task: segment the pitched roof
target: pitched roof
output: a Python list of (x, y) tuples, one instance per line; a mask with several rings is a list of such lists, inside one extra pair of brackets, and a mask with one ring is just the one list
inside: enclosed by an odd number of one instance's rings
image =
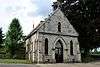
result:
[(30, 37), (36, 33), (42, 26), (43, 24), (44, 26), (44, 23), (48, 21), (50, 17), (51, 17), (60, 9), (58, 8), (54, 11), (53, 12), (50, 16), (49, 14), (49, 17), (44, 21), (40, 21), (40, 22), (37, 27), (33, 29), (30, 33), (30, 34), (27, 35), (26, 39), (30, 38)]
[(40, 24), (30, 32), (30, 33), (26, 38), (26, 39), (29, 38), (37, 32), (41, 27), (44, 23), (45, 22), (40, 22), (42, 23), (38, 23)]
[(46, 20), (45, 18), (45, 21), (41, 21), (37, 27), (33, 29), (30, 33), (26, 38), (27, 39), (31, 37), (33, 35), (45, 24), (56, 12), (60, 10), (60, 8), (58, 8), (54, 11), (53, 12), (50, 16), (49, 14), (49, 16)]

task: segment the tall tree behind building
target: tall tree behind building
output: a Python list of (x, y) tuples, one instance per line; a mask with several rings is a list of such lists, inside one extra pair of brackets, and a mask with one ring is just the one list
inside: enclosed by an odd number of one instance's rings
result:
[(61, 2), (61, 5), (60, 6), (62, 10), (71, 23), (75, 28), (78, 32), (79, 34), (79, 39), (81, 50), (85, 51), (84, 52), (84, 53), (88, 53), (89, 51), (90, 50), (97, 47), (100, 47), (100, 37), (97, 36), (97, 32), (98, 33), (100, 34), (99, 32), (100, 28), (100, 26), (99, 24), (97, 28), (97, 21), (96, 19), (100, 18), (100, 1), (98, 0), (59, 0), (57, 1)]
[(2, 47), (3, 42), (3, 38), (4, 36), (2, 32), (2, 28), (0, 28), (0, 47)]
[(21, 51), (19, 51), (23, 45), (23, 35), (22, 28), (20, 24), (18, 19), (14, 18), (11, 23), (9, 27), (9, 29), (6, 35), (5, 43), (7, 55), (10, 57), (8, 58), (16, 58), (20, 55), (17, 53)]

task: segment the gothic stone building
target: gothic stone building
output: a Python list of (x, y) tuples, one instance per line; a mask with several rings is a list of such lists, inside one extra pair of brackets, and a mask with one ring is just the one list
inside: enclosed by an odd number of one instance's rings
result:
[(74, 62), (72, 61), (77, 62), (81, 62), (81, 57), (78, 39), (78, 34), (68, 20), (64, 15), (62, 11), (59, 8), (55, 10), (52, 14), (53, 15), (48, 16), (50, 17), (44, 21), (40, 22), (40, 24), (27, 36), (26, 43), (26, 50), (28, 59), (32, 61), (34, 63), (43, 63), (47, 62), (54, 63), (61, 63)]

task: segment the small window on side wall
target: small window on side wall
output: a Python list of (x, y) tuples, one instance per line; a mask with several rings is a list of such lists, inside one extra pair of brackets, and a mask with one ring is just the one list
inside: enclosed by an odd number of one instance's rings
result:
[(70, 55), (74, 55), (73, 52), (73, 41), (71, 39), (70, 44)]
[(46, 37), (45, 42), (45, 55), (48, 55), (48, 39)]
[(61, 32), (61, 23), (59, 21), (58, 26), (58, 32)]

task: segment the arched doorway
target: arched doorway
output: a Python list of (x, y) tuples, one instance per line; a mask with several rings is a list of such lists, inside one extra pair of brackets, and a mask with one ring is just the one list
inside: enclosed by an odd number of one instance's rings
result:
[(63, 61), (63, 46), (61, 45), (63, 45), (61, 41), (59, 39), (55, 45), (55, 55), (56, 63), (62, 63)]

